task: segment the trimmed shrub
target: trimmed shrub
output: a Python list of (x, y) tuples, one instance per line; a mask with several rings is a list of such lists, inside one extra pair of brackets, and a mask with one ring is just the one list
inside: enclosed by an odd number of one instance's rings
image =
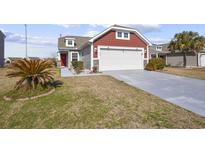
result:
[(165, 60), (161, 58), (153, 58), (153, 60), (152, 58), (146, 66), (145, 65), (145, 70), (153, 71), (158, 70), (162, 70), (165, 66)]
[(81, 61), (72, 61), (72, 64), (73, 68), (78, 75), (83, 69), (83, 62)]

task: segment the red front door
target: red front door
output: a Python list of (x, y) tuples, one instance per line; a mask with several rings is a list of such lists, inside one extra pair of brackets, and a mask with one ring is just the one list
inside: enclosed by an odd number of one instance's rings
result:
[(61, 60), (61, 66), (63, 67), (67, 66), (67, 54), (66, 53), (62, 53), (60, 54)]

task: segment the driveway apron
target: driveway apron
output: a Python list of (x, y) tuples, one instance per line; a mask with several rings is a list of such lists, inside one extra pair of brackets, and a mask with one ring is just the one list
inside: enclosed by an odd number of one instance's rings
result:
[(201, 115), (205, 117), (205, 80), (200, 80), (184, 77), (162, 73), (157, 72), (153, 72), (142, 70), (122, 70), (120, 71), (107, 71), (103, 72), (104, 74), (113, 76), (113, 77), (126, 83), (137, 88), (139, 88), (145, 91), (161, 98), (172, 103), (182, 107), (186, 109)]

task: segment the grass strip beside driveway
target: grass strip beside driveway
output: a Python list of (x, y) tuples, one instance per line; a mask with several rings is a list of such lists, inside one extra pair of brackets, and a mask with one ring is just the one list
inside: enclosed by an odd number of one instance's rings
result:
[(16, 81), (8, 79), (5, 75), (6, 69), (0, 69), (0, 83), (2, 87), (0, 90), (0, 128), (205, 128), (205, 118), (195, 114), (182, 108), (169, 103), (142, 90), (130, 86), (109, 76), (97, 76), (79, 77), (61, 78), (57, 76), (58, 79), (64, 82), (63, 86), (56, 89), (56, 92), (48, 96), (34, 100), (30, 100), (22, 102), (7, 102), (3, 100), (3, 97), (13, 86)]

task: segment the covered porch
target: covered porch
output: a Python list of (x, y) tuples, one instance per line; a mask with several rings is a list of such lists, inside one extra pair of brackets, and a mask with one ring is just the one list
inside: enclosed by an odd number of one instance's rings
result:
[(71, 68), (72, 65), (71, 64), (72, 61), (78, 61), (80, 60), (79, 53), (78, 51), (61, 51), (58, 53), (59, 67), (61, 68), (68, 67), (66, 68)]

